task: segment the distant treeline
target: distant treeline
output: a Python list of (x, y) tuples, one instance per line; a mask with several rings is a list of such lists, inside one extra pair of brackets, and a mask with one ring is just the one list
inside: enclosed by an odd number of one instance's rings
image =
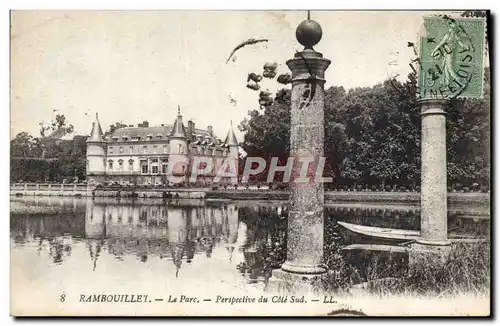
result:
[(24, 132), (17, 135), (11, 142), (10, 178), (11, 182), (61, 182), (65, 179), (72, 180), (76, 177), (80, 180), (85, 179), (86, 173), (86, 136), (76, 136), (71, 140), (49, 139), (34, 138)]

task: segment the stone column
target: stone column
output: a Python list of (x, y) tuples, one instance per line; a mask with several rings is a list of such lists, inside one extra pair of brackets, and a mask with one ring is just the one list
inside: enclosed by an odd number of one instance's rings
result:
[(426, 266), (433, 266), (445, 264), (451, 251), (451, 246), (447, 236), (447, 194), (446, 139), (446, 120), (444, 107), (448, 102), (443, 99), (420, 99), (422, 123), (421, 144), (421, 225), (420, 238), (412, 244), (409, 253), (409, 275), (419, 271)]
[[(311, 48), (320, 41), (322, 34), (321, 26), (313, 20), (305, 20), (297, 28), (296, 32), (297, 40), (305, 46), (304, 50), (295, 54), (294, 58), (286, 62), (292, 73), (291, 119), (290, 151), (295, 160), (294, 166), (300, 169), (297, 165), (298, 158), (314, 158), (315, 166), (323, 155), (324, 141), (324, 74), (331, 62), (320, 53)], [(323, 253), (324, 207), (324, 192), (323, 183), (315, 181), (315, 169), (310, 169), (307, 174), (310, 182), (304, 183), (291, 183), (291, 207), (288, 218), (287, 245), (287, 258), (280, 270), (274, 270), (270, 290), (279, 291), (287, 289), (294, 292), (303, 290), (296, 287), (306, 285), (306, 290), (310, 290), (311, 280), (326, 272), (326, 268), (322, 265)], [(283, 286), (273, 287), (273, 284), (289, 283)], [(290, 284), (296, 288), (290, 290)]]
[(449, 244), (447, 236), (447, 179), (446, 136), (446, 114), (444, 108), (448, 101), (441, 99), (425, 99), (420, 101), (422, 122), (421, 131), (421, 235), (422, 239), (417, 242), (422, 244), (437, 245), (445, 245)]

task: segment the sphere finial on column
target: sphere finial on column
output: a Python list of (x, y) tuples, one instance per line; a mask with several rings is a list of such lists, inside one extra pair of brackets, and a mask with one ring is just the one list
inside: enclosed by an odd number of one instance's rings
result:
[(298, 26), (296, 30), (296, 38), (300, 44), (304, 45), (305, 49), (312, 49), (314, 45), (318, 44), (322, 37), (322, 29), (320, 24), (313, 20), (308, 19), (301, 22)]

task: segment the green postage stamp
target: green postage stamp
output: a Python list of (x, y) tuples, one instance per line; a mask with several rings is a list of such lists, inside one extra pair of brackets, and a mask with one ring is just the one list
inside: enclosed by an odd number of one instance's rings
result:
[(421, 98), (442, 98), (449, 99), (457, 97), (472, 98), (483, 98), (484, 66), (485, 18), (453, 18), (446, 16), (424, 17), (425, 34), (420, 36), (420, 58), (421, 68), (419, 78), (419, 93)]

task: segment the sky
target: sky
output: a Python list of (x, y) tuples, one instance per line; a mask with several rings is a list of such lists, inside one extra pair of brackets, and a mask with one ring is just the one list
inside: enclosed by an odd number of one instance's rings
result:
[[(296, 26), (307, 17), (305, 11), (12, 11), (11, 16), (11, 139), (22, 130), (38, 137), (39, 123), (51, 121), (59, 113), (64, 114), (68, 122), (74, 125), (76, 133), (88, 135), (97, 112), (104, 131), (112, 123), (120, 121), (128, 125), (148, 120), (150, 125), (173, 124), (179, 105), (185, 121), (193, 119), (198, 129), (212, 125), (219, 138), (225, 136), (232, 120), (239, 142), (243, 135), (235, 128), (247, 115), (249, 110), (257, 109), (258, 93), (245, 87), (249, 72), (261, 73), (265, 62), (278, 62), (278, 73), (290, 72), (284, 62), (302, 49), (295, 37)], [(347, 88), (373, 85), (395, 74), (405, 77), (410, 71), (408, 64), (414, 52), (407, 45), (407, 41), (416, 41), (426, 12), (410, 11), (311, 11), (311, 18), (321, 23), (324, 36), (315, 49), (333, 62), (325, 73), (326, 88), (335, 85)], [(225, 63), (233, 47), (250, 38), (267, 38), (268, 42), (247, 46), (236, 52), (236, 60)], [(274, 80), (263, 80), (261, 87), (273, 91), (282, 86)], [(236, 106), (230, 102), (230, 98), (236, 99)]]

